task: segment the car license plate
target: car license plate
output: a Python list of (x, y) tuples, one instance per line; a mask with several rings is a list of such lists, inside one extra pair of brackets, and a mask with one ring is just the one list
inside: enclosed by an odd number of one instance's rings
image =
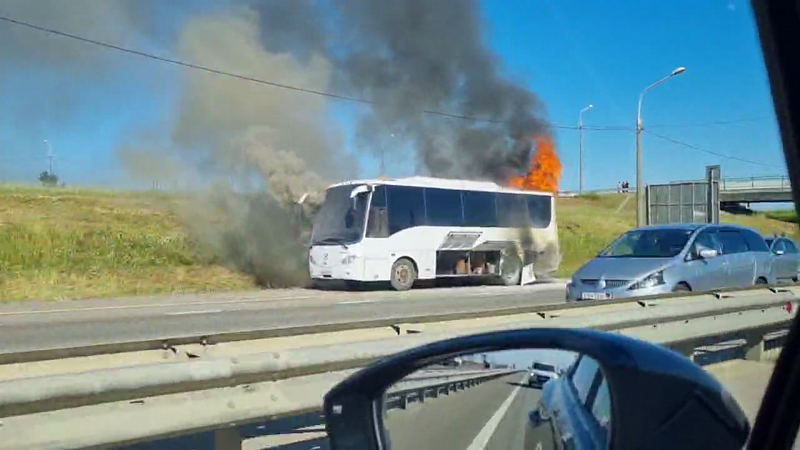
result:
[(599, 300), (608, 299), (612, 298), (612, 295), (608, 293), (600, 292), (585, 292), (581, 294), (581, 298), (584, 300)]

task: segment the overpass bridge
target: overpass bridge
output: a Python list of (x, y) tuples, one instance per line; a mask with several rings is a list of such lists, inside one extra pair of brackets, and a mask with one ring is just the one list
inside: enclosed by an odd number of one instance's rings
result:
[[(792, 202), (791, 185), (788, 176), (781, 175), (779, 176), (745, 177), (731, 178), (724, 178), (720, 180), (720, 202), (723, 207), (731, 205), (746, 203), (765, 203)], [(593, 190), (587, 192), (601, 195), (619, 193), (618, 188)], [(559, 191), (559, 197), (574, 197), (578, 195), (576, 191)], [(706, 180), (687, 180), (683, 181), (674, 181), (669, 184), (692, 183), (704, 183)], [(631, 188), (627, 192), (635, 194), (635, 188)]]

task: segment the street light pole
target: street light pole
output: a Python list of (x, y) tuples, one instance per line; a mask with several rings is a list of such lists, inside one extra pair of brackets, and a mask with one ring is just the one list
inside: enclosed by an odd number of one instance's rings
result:
[(578, 125), (580, 138), (579, 165), (579, 195), (583, 195), (583, 172), (584, 164), (583, 160), (584, 156), (583, 145), (583, 132), (582, 117), (583, 113), (594, 107), (591, 104), (581, 110), (579, 114), (579, 118)]
[(642, 166), (642, 139), (641, 135), (643, 128), (641, 113), (644, 95), (652, 89), (673, 77), (686, 71), (685, 67), (679, 67), (669, 75), (650, 85), (640, 94), (637, 113), (636, 134), (636, 190), (637, 210), (636, 219), (637, 227), (644, 226), (646, 211), (645, 197)]

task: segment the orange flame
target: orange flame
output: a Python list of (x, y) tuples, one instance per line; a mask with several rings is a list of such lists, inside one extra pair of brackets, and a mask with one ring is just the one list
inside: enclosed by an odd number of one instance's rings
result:
[(534, 190), (557, 193), (562, 170), (562, 166), (552, 141), (549, 137), (535, 137), (536, 150), (531, 159), (529, 168), (525, 175), (512, 177), (509, 182), (512, 186), (526, 190)]

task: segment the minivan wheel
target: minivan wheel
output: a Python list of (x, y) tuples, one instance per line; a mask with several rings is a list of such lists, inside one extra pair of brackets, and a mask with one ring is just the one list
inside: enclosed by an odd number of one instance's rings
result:
[(766, 279), (762, 277), (761, 277), (757, 279), (755, 284), (758, 285), (767, 285), (768, 283)]
[(691, 288), (685, 283), (684, 284), (683, 282), (678, 284), (673, 288), (673, 292), (691, 292)]

